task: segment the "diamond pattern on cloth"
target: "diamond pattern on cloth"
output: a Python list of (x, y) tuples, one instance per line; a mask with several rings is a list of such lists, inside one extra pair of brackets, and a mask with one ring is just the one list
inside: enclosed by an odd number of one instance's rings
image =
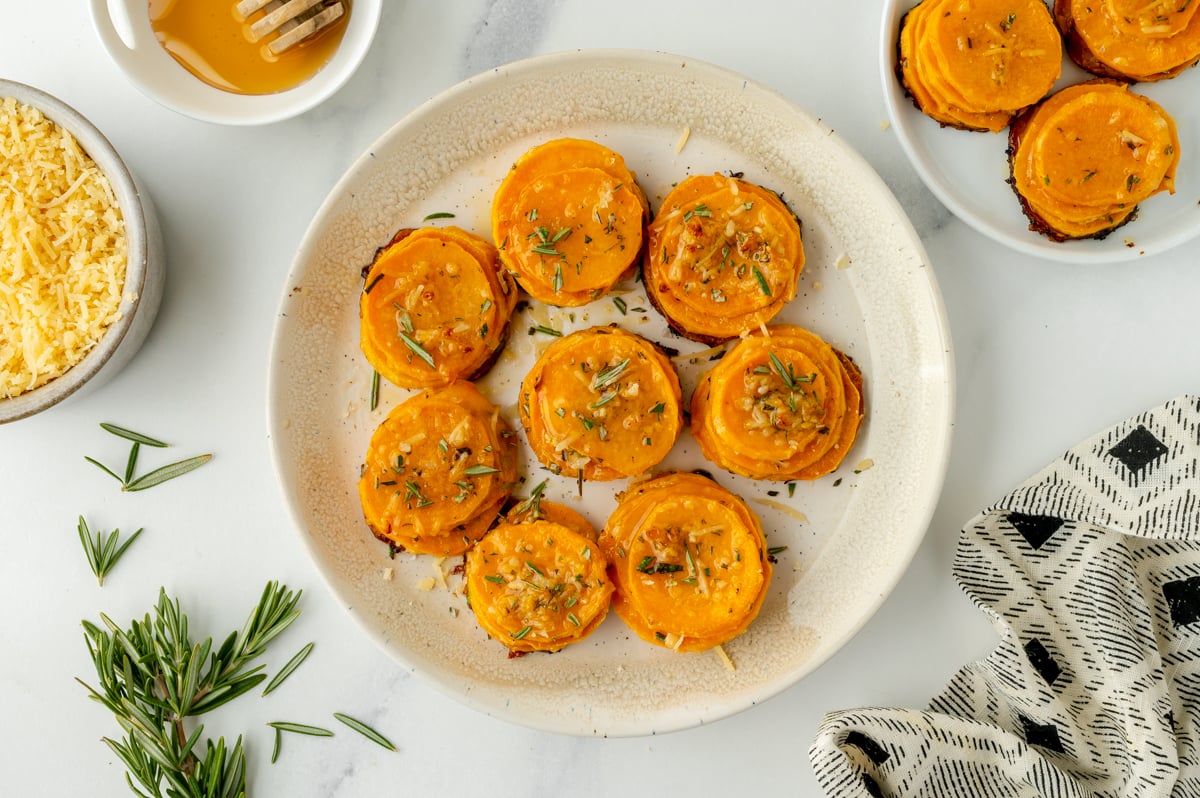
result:
[(942, 796), (1086, 798), (1200, 797), (1200, 398), (1186, 395), (1090, 437), (967, 524), (959, 536), (953, 571), (962, 589), (992, 621), (1001, 642), (985, 659), (965, 665), (925, 710), (871, 707), (827, 714), (809, 752), (816, 776), (828, 795), (840, 798), (933, 798)]

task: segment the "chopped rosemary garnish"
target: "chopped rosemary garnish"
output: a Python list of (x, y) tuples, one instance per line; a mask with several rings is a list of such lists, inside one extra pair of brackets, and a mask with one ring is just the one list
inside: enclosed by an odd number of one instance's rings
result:
[(360, 721), (344, 714), (335, 712), (333, 717), (355, 731), (381, 746), (393, 752), (397, 750), (394, 744), (378, 732)]
[(262, 696), (266, 696), (282, 684), (303, 662), (311, 652), (315, 644), (313, 642), (309, 642), (293, 656), (267, 685), (262, 692)]
[(563, 286), (563, 272), (561, 263), (555, 265), (555, 271), (552, 284), (553, 291), (556, 293), (560, 292)]
[(436, 365), (431, 354), (426, 350), (414, 339), (402, 331), (398, 333), (403, 342), (409, 349), (431, 368), (436, 369)]
[(691, 210), (685, 213), (683, 217), (683, 221), (686, 222), (695, 217), (712, 217), (712, 212), (705, 204), (700, 203)]
[(240, 632), (232, 633), (215, 649), (211, 637), (196, 645), (190, 638), (188, 618), (162, 588), (153, 611), (124, 630), (102, 613), (100, 625), (83, 620), (86, 644), (98, 677), (98, 688), (79, 680), (91, 698), (113, 714), (125, 735), (120, 739), (103, 738), (103, 742), (120, 758), (128, 770), (127, 781), (137, 795), (202, 796), (209, 798), (239, 798), (245, 795), (246, 759), (240, 735), (233, 747), (227, 747), (223, 737), (199, 746), (203, 725), (188, 731), (189, 719), (213, 710), (252, 690), (266, 678), (261, 665), (250, 664), (264, 653), (267, 645), (297, 618), (299, 594), (271, 581)]
[(661, 417), (665, 410), (665, 402), (660, 401), (650, 408), (649, 413), (657, 415)]
[(500, 584), (502, 585), (506, 583), (506, 580), (501, 575), (486, 575), (484, 579), (495, 584)]
[(607, 404), (617, 397), (618, 393), (616, 390), (610, 391), (602, 395), (600, 399), (588, 405), (589, 409), (597, 409)]
[(769, 297), (772, 296), (771, 290), (766, 278), (757, 265), (752, 267), (752, 272), (758, 284), (761, 291), (764, 295)]
[(380, 380), (380, 375), (377, 370), (373, 370), (370, 389), (369, 409), (373, 411), (378, 407)]
[(536, 333), (540, 333), (556, 337), (562, 337), (562, 332), (560, 331), (545, 325), (540, 324), (535, 326), (531, 326), (527, 332), (531, 335)]
[(548, 480), (544, 480), (534, 487), (529, 496), (513, 510), (514, 514), (519, 515), (530, 514), (533, 520), (541, 519), (541, 500)]
[(598, 391), (616, 382), (627, 367), (629, 363), (629, 357), (616, 364), (597, 373), (594, 377), (590, 386), (592, 391)]
[(469, 477), (486, 475), (499, 473), (500, 469), (493, 467), (480, 464), (476, 464), (465, 469), (463, 473)]
[(542, 255), (559, 256), (560, 254), (553, 246), (545, 244), (540, 244), (531, 248), (531, 252)]
[(118, 528), (107, 534), (97, 531), (93, 538), (82, 514), (78, 520), (78, 533), (90, 567), (97, 579), (98, 585), (102, 587), (106, 576), (129, 547), (142, 532), (141, 527), (119, 546), (120, 532)]
[(423, 221), (427, 221), (439, 219), (455, 218), (455, 214), (450, 212), (436, 212), (426, 215), (423, 219)]
[(627, 307), (626, 303), (622, 298), (618, 296), (619, 297), (613, 297), (612, 301), (614, 305), (619, 311), (623, 315), (627, 315)]
[(789, 546), (783, 545), (779, 546), (771, 547), (767, 549), (767, 554), (770, 556), (774, 556), (779, 554), (787, 550)]
[(527, 636), (532, 630), (532, 627), (527, 625), (517, 632), (511, 635), (513, 640), (520, 640)]

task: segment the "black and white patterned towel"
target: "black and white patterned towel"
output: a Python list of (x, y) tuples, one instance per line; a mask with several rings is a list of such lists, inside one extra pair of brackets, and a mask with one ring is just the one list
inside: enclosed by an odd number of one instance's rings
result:
[(824, 720), (809, 754), (818, 779), (829, 795), (838, 798), (930, 798), (946, 796), (1071, 797), (1200, 796), (1200, 397), (1186, 396), (1127, 420), (1085, 441), (962, 528), (953, 570), (960, 586), (993, 623), (1002, 641), (986, 658), (963, 667), (926, 710), (872, 708), (831, 713)]

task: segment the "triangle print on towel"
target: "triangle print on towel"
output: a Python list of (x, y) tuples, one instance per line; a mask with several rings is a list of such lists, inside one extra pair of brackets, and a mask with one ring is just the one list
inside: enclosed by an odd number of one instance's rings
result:
[(974, 603), (991, 619), (1002, 642), (984, 659), (964, 666), (925, 710), (872, 708), (834, 712), (825, 718), (809, 753), (817, 778), (830, 796), (841, 798), (932, 798), (944, 796), (1083, 798), (1122, 798), (1200, 795), (1200, 397), (1185, 396), (1129, 419), (1086, 440), (962, 528), (954, 563), (955, 578)]

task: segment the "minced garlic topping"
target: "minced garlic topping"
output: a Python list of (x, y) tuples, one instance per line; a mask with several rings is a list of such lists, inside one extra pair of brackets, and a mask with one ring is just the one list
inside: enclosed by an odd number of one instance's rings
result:
[(124, 221), (108, 179), (68, 132), (44, 117), (40, 111), (10, 98), (0, 98), (0, 398), (12, 398), (62, 375), (98, 343), (109, 326), (119, 319), (127, 256)]

